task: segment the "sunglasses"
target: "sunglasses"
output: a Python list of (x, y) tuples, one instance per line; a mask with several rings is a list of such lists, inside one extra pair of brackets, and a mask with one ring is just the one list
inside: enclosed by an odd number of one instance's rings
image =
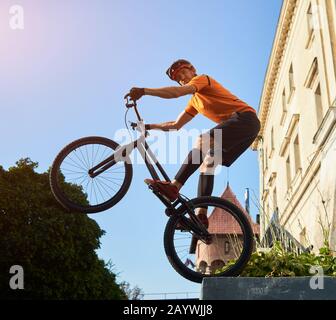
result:
[(187, 67), (191, 65), (190, 62), (189, 62), (185, 60), (180, 60), (175, 62), (167, 69), (166, 73), (170, 79), (175, 81), (175, 77), (178, 72), (185, 67)]

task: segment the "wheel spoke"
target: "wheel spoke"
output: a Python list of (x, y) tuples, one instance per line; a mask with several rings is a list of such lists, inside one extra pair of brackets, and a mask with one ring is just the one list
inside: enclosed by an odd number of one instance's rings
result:
[[(82, 170), (86, 170), (85, 167), (86, 166), (82, 167), (81, 164), (74, 160), (70, 155), (71, 153), (67, 156), (67, 159), (71, 160), (74, 164), (75, 165)], [(73, 153), (76, 151), (71, 152)]]
[(179, 263), (172, 262), (174, 266), (183, 275), (190, 280), (201, 282), (204, 276), (236, 275), (247, 262), (250, 256), (251, 250), (251, 242), (243, 243), (243, 235), (247, 232), (249, 235), (251, 231), (250, 227), (246, 227), (246, 222), (242, 223), (247, 220), (244, 216), (245, 214), (238, 209), (232, 210), (224, 201), (212, 200), (208, 197), (210, 200), (201, 202), (199, 199), (194, 199), (192, 205), (195, 209), (208, 206), (208, 217), (212, 217), (209, 221), (209, 226), (208, 231), (212, 233), (210, 242), (201, 236), (194, 232), (189, 236), (184, 236), (181, 231), (175, 227), (180, 222), (173, 217), (175, 225), (171, 225), (165, 232), (171, 232), (170, 236), (165, 233), (165, 237), (170, 237), (172, 246), (165, 247), (168, 255), (174, 260), (178, 259)]
[[(124, 194), (127, 190), (130, 182), (130, 174), (131, 167), (126, 165), (123, 161), (118, 162), (92, 179), (89, 174), (89, 169), (95, 167), (115, 153), (115, 146), (103, 138), (89, 137), (78, 140), (78, 143), (73, 143), (64, 149), (55, 160), (50, 177), (55, 180), (52, 185), (53, 191), (55, 195), (60, 194), (56, 198), (65, 206), (76, 211), (91, 212), (96, 212), (105, 208), (107, 203), (112, 206), (114, 201), (119, 201), (115, 195), (122, 196), (121, 190)], [(98, 207), (102, 205), (102, 209)]]
[(91, 185), (90, 198), (90, 202), (91, 204), (92, 192), (92, 188), (93, 182), (92, 178), (90, 179)]
[(98, 164), (102, 162), (104, 158), (106, 159), (108, 157), (105, 158), (105, 154), (106, 150), (108, 150), (105, 146), (105, 149), (104, 149), (102, 154), (98, 162)]
[(85, 192), (86, 196), (88, 193), (87, 192), (88, 186), (90, 182), (90, 178), (88, 178), (88, 181), (86, 185)]
[(89, 182), (90, 180), (91, 179), (87, 176), (84, 176), (84, 179), (79, 183), (82, 187), (84, 181), (88, 180)]
[[(98, 185), (98, 180), (96, 180), (98, 179), (94, 180), (94, 182), (96, 185), (100, 194), (103, 201), (104, 203), (105, 201), (105, 199), (101, 192), (101, 191)], [(97, 203), (98, 205), (98, 200)]]
[(93, 158), (92, 168), (94, 166), (96, 162), (95, 161), (96, 158), (98, 153), (99, 153), (100, 145), (98, 145), (98, 148), (96, 153), (94, 157)]
[(111, 180), (109, 180), (109, 179), (102, 176), (98, 176), (101, 178), (110, 182), (111, 182), (119, 187), (121, 186), (121, 184), (117, 184), (117, 183)]
[(85, 164), (87, 171), (89, 168), (89, 163), (87, 163), (87, 159), (86, 159), (84, 154), (82, 153), (85, 151), (82, 151), (82, 148), (79, 148), (79, 150), (83, 158), (83, 160)]
[(68, 165), (79, 169), (83, 171), (83, 170), (86, 171), (85, 168), (82, 167), (78, 165), (79, 164), (75, 162), (69, 157), (68, 157), (70, 160), (74, 162), (74, 164), (70, 163), (66, 161), (63, 162), (63, 163)]
[(92, 168), (93, 166), (94, 161), (93, 163), (94, 156), (93, 158), (94, 150), (94, 144), (92, 144), (91, 147), (91, 156), (92, 154), (91, 160), (91, 164), (90, 168)]
[[(73, 153), (77, 158), (84, 166), (84, 169), (87, 170), (87, 165), (84, 160), (81, 160), (78, 155), (75, 149), (73, 152)], [(81, 155), (82, 154), (80, 146), (78, 150), (80, 151)]]
[(74, 181), (84, 178), (82, 177), (86, 177), (85, 173), (84, 175), (79, 176), (81, 177), (74, 178), (70, 180), (67, 181), (71, 182), (69, 181)]
[(104, 186), (99, 180), (98, 178), (97, 181), (108, 195), (111, 196), (111, 194), (106, 190)]
[(74, 171), (69, 169), (61, 168), (62, 173), (65, 171), (69, 172), (67, 174), (73, 175), (74, 174), (83, 174), (83, 172)]
[[(108, 185), (103, 181), (100, 181), (102, 184), (111, 189), (115, 192), (117, 191), (110, 186)], [(99, 178), (98, 176), (97, 178)]]
[(99, 204), (97, 197), (97, 195), (95, 185), (95, 181), (96, 180), (92, 179), (92, 183), (94, 188), (94, 192), (96, 200), (96, 205)]
[(88, 167), (87, 167), (89, 170), (90, 166), (90, 160), (87, 148), (87, 145), (85, 145), (85, 150), (87, 158), (88, 163)]

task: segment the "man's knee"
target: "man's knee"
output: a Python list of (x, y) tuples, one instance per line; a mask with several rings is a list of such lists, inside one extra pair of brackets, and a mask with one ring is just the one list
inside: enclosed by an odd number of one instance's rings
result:
[(200, 172), (203, 174), (214, 174), (215, 170), (218, 165), (218, 163), (215, 158), (216, 157), (210, 156), (212, 155), (207, 154), (204, 159), (200, 167)]
[(201, 150), (202, 148), (202, 136), (199, 136), (196, 140), (194, 146), (195, 149)]
[(198, 137), (195, 143), (194, 148), (201, 150), (204, 153), (206, 153), (209, 149), (213, 147), (214, 141), (214, 139), (208, 134), (203, 134)]

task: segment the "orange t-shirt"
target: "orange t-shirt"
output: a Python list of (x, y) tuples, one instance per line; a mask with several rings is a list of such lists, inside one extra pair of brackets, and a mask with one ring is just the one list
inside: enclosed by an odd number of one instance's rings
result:
[(241, 100), (239, 99), (226, 89), (214, 79), (205, 75), (198, 76), (195, 76), (187, 85), (193, 85), (197, 90), (189, 101), (187, 106), (184, 111), (193, 116), (197, 115), (199, 113), (203, 115), (217, 123), (221, 123), (231, 117), (234, 112), (242, 112), (251, 111), (257, 113), (254, 109)]

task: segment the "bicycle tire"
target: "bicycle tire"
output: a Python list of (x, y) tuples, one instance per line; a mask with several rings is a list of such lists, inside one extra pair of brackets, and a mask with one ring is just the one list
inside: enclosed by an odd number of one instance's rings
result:
[(123, 180), (123, 184), (114, 196), (108, 200), (98, 205), (85, 205), (76, 203), (66, 196), (60, 186), (60, 183), (58, 177), (60, 171), (60, 167), (64, 159), (73, 151), (79, 148), (79, 147), (97, 144), (116, 150), (119, 145), (117, 142), (107, 138), (95, 136), (81, 138), (72, 142), (63, 148), (56, 157), (51, 168), (49, 178), (51, 190), (56, 199), (64, 208), (78, 212), (87, 213), (97, 213), (109, 209), (119, 202), (126, 194), (130, 186), (133, 174), (132, 164), (129, 158), (126, 158), (124, 162), (125, 172), (125, 176)]
[(179, 208), (179, 213), (171, 216), (167, 223), (164, 234), (164, 246), (166, 255), (171, 265), (180, 275), (189, 280), (194, 282), (201, 283), (204, 277), (218, 277), (237, 276), (243, 270), (250, 258), (253, 250), (254, 242), (252, 227), (247, 217), (239, 208), (229, 201), (218, 197), (200, 197), (189, 200), (188, 205), (197, 206), (201, 207), (201, 205), (216, 206), (230, 212), (241, 226), (243, 234), (243, 245), (242, 252), (236, 264), (230, 268), (220, 273), (214, 274), (202, 274), (190, 269), (178, 256), (174, 243), (174, 236), (176, 229), (176, 225), (180, 222), (182, 216), (186, 214), (186, 208)]

